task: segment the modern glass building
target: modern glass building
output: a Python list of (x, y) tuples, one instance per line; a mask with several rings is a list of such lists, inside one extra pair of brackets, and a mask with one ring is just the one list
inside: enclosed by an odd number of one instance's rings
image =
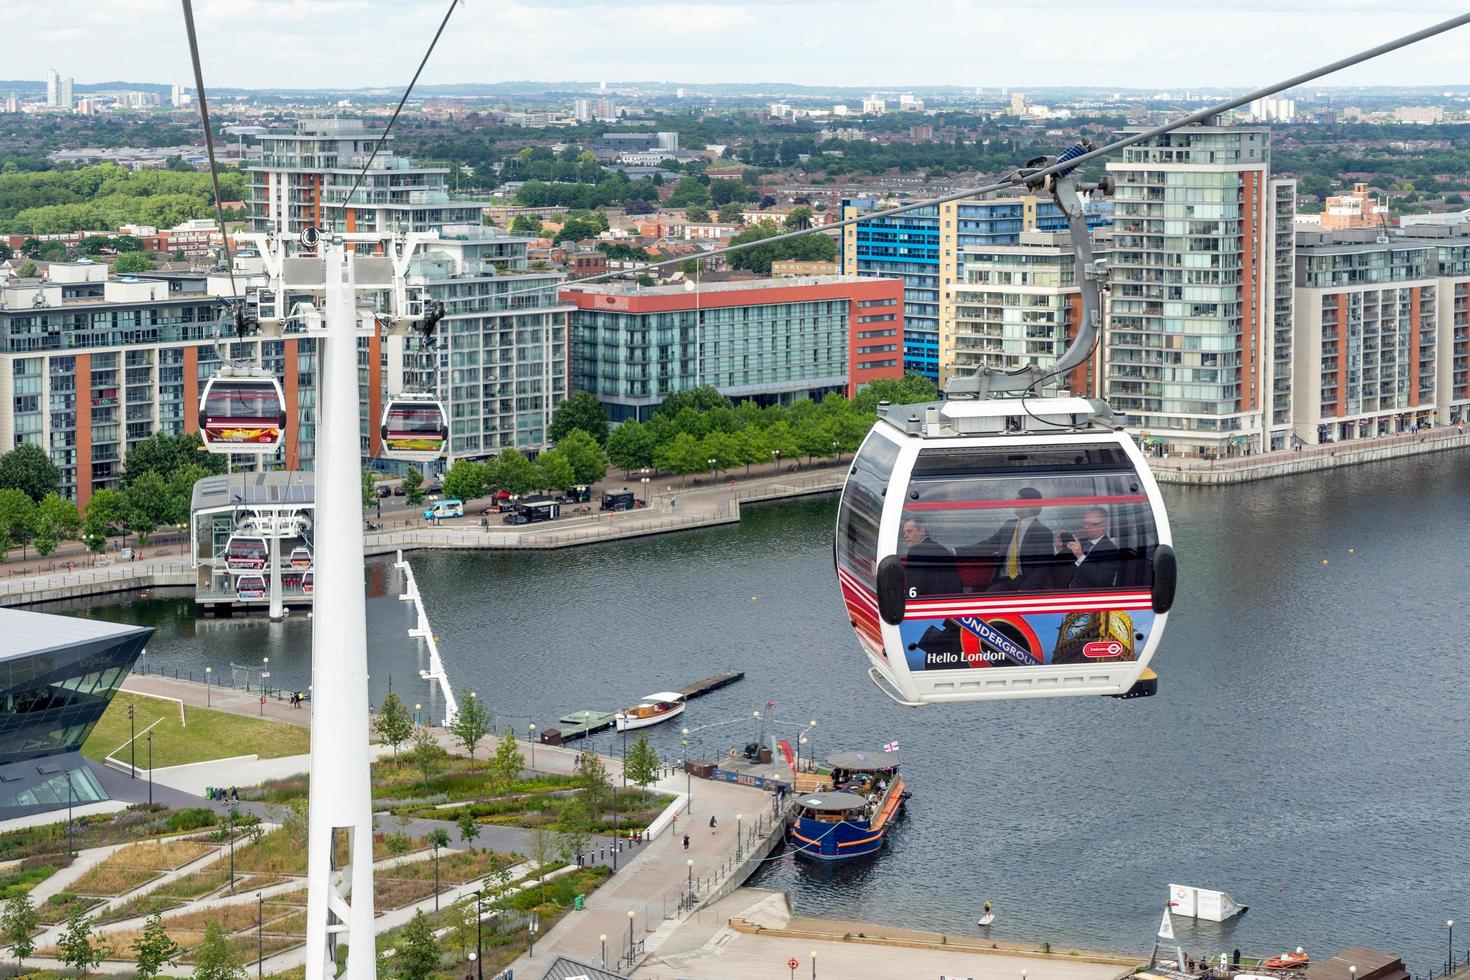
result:
[(7, 637), (6, 652), (0, 656), (0, 819), (77, 804), (107, 800), (108, 796), (79, 750), (153, 633), (153, 629), (0, 608), (0, 633)]
[[(845, 228), (838, 271), (845, 275), (897, 278), (904, 282), (904, 369), (946, 382), (954, 351), (954, 298), (949, 288), (964, 281), (964, 255), (968, 247), (1017, 244), (1023, 231), (1066, 231), (1066, 222), (1054, 202), (1031, 196), (953, 202), (922, 208), (899, 215), (865, 221)], [(843, 219), (899, 205), (900, 201), (856, 198), (842, 200)], [(1103, 227), (1111, 220), (1101, 205), (1088, 219), (1090, 227)]]

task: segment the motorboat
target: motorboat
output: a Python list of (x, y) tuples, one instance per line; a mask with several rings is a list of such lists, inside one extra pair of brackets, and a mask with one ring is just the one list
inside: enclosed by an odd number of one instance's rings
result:
[(683, 713), (686, 707), (685, 696), (677, 692), (659, 692), (647, 696), (636, 706), (625, 708), (615, 713), (614, 719), (617, 731), (625, 731), (649, 727), (669, 720)]
[(842, 752), (825, 760), (831, 776), (823, 784), (831, 787), (798, 798), (789, 837), (793, 849), (799, 854), (822, 860), (840, 860), (869, 855), (879, 850), (910, 795), (901, 776), (896, 752)]

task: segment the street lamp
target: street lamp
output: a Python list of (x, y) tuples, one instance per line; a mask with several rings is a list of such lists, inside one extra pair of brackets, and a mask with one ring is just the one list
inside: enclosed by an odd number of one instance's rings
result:
[(1453, 937), (1453, 931), (1454, 919), (1448, 919), (1446, 923), (1448, 934), (1448, 950), (1449, 954), (1447, 970), (1452, 970), (1454, 966)]
[(258, 931), (257, 935), (258, 943), (257, 970), (258, 980), (263, 980), (263, 892), (257, 892), (258, 910)]
[(206, 681), (206, 687), (207, 707), (212, 706), (211, 686), (210, 685), (212, 671), (212, 667), (206, 665), (205, 669)]
[(692, 770), (688, 753), (688, 740), (689, 730), (686, 726), (682, 731), (681, 745), (683, 753), (686, 772), (686, 812), (692, 814)]
[(533, 723), (529, 723), (528, 728), (531, 755), (530, 768), (535, 770), (535, 755), (536, 735), (535, 737), (536, 725)]
[(260, 711), (259, 713), (262, 718), (266, 697), (266, 681), (269, 677), (269, 672), (268, 668), (269, 662), (269, 657), (262, 657), (263, 666), (261, 674)]
[(647, 475), (641, 477), (641, 483), (643, 487), (643, 499), (646, 507), (649, 498), (648, 487), (650, 480)]
[(481, 926), (483, 911), (482, 905), (483, 899), (483, 890), (474, 891), (475, 899), (476, 927), (476, 950), (475, 955), (477, 980), (483, 980), (482, 951)]
[(715, 458), (708, 458), (707, 462), (712, 472), (712, 478), (717, 474), (717, 470), (715, 469), (715, 465), (717, 461)]
[(772, 451), (775, 462), (775, 468), (778, 473), (779, 471), (779, 467), (781, 452), (778, 448)]
[(608, 938), (606, 934), (600, 934), (599, 939), (601, 946), (601, 965), (604, 970), (606, 969), (606, 944)]
[(421, 704), (415, 702), (414, 709), (414, 724), (417, 726), (420, 722), (420, 718)]
[(634, 924), (636, 912), (632, 908), (627, 913), (629, 924), (628, 964), (631, 966), (633, 956), (634, 940)]
[(147, 754), (148, 776), (148, 801), (151, 807), (153, 803), (153, 798), (152, 733), (151, 728), (147, 733)]
[[(797, 764), (797, 770), (800, 771), (802, 748), (807, 745), (809, 741), (806, 735), (801, 735), (798, 741)], [(808, 755), (808, 764), (810, 767), (810, 758)]]
[(809, 956), (811, 963), (811, 974), (812, 980), (816, 980), (816, 969), (817, 951), (814, 950), (809, 952)]
[(736, 852), (738, 858), (741, 850), (742, 840), (742, 826), (743, 814), (736, 814), (737, 836), (737, 847)]

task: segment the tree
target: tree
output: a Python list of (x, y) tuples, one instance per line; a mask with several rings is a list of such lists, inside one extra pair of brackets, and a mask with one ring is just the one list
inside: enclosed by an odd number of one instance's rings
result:
[(5, 900), (3, 910), (0, 914), (0, 938), (11, 947), (11, 952), (16, 956), (18, 969), (22, 964), (24, 959), (32, 954), (36, 948), (32, 935), (39, 924), (39, 916), (28, 895), (22, 892), (14, 894)]
[(704, 412), (719, 408), (733, 408), (730, 399), (723, 395), (713, 386), (705, 385), (694, 388), (672, 392), (655, 410), (655, 414), (670, 417), (677, 417), (685, 408), (691, 408), (699, 412)]
[(26, 493), (33, 501), (38, 502), (57, 489), (60, 478), (60, 471), (43, 449), (29, 442), (18, 445), (0, 457), (0, 489), (19, 489)]
[(608, 455), (597, 442), (593, 436), (580, 429), (573, 429), (558, 441), (555, 447), (570, 463), (576, 485), (592, 485), (605, 477), (609, 462)]
[(510, 493), (518, 495), (529, 493), (536, 488), (538, 477), (535, 465), (516, 449), (510, 448), (505, 450), (498, 456), (492, 469), (492, 481), (493, 485)]
[(37, 531), (37, 511), (36, 504), (24, 491), (14, 488), (0, 489), (0, 541), (7, 547), (21, 546), (23, 550), (30, 544)]
[(624, 762), (624, 771), (629, 781), (645, 789), (658, 780), (658, 771), (661, 764), (657, 754), (649, 742), (646, 734), (642, 734), (629, 750)]
[(113, 272), (119, 274), (131, 274), (150, 271), (155, 268), (155, 263), (142, 252), (126, 252), (119, 255), (112, 265)]
[(553, 835), (543, 827), (538, 827), (533, 830), (528, 855), (536, 868), (538, 884), (538, 902), (544, 902), (544, 879), (546, 867), (557, 854), (557, 843)]
[(720, 222), (729, 224), (738, 223), (741, 219), (743, 211), (742, 205), (738, 203), (732, 202), (721, 205), (718, 210), (717, 215)]
[(525, 767), (525, 759), (519, 748), (518, 743), (512, 730), (508, 726), (499, 741), (494, 755), (489, 762), (489, 773), (492, 785), (501, 793), (507, 792), (520, 776)]
[[(828, 235), (817, 233), (786, 240), (767, 246), (759, 246), (733, 253), (730, 257), (730, 265), (734, 268), (746, 269), (762, 275), (770, 275), (772, 262), (777, 260), (830, 261), (836, 257), (837, 247), (835, 240)], [(772, 222), (762, 222), (746, 229), (730, 241), (731, 246), (756, 242), (784, 232)]]
[(176, 957), (184, 951), (166, 932), (162, 923), (161, 913), (154, 913), (147, 920), (141, 933), (136, 937), (131, 945), (136, 957), (136, 975), (143, 980), (150, 980), (159, 975), (165, 965), (174, 967)]
[(426, 980), (440, 967), (441, 953), (433, 927), (421, 909), (403, 928), (395, 944), (394, 962), (399, 976), (405, 980)]
[(411, 738), (414, 730), (413, 720), (406, 706), (396, 693), (390, 691), (384, 699), (373, 724), (375, 733), (385, 742), (390, 745), (396, 759), (399, 746)]
[(426, 786), (434, 775), (443, 770), (447, 762), (447, 753), (438, 743), (428, 725), (422, 725), (417, 727), (412, 736), (413, 746), (411, 752), (412, 761), (422, 774)]
[(66, 930), (57, 941), (58, 957), (63, 963), (76, 969), (79, 976), (84, 976), (91, 970), (99, 966), (110, 950), (105, 943), (94, 937), (90, 921), (80, 908), (74, 908), (68, 919)]
[(785, 230), (803, 230), (811, 227), (814, 218), (812, 209), (807, 206), (798, 206), (788, 213), (783, 223)]
[(704, 206), (692, 206), (685, 209), (685, 219), (693, 223), (707, 223), (710, 219), (710, 213)]
[(577, 484), (576, 475), (571, 464), (560, 450), (553, 448), (542, 453), (535, 462), (538, 484), (541, 489), (564, 491)]
[(184, 433), (177, 435), (158, 433), (137, 443), (128, 451), (124, 461), (122, 486), (128, 487), (146, 472), (155, 472), (167, 479), (180, 469), (192, 466), (204, 468), (206, 474), (226, 472), (227, 458), (223, 455), (203, 452), (201, 440), (197, 433)]
[(210, 920), (206, 926), (203, 941), (195, 949), (194, 980), (248, 980), (248, 974), (241, 961), (239, 949), (230, 939), (228, 931), (218, 920)]
[(573, 794), (561, 804), (558, 817), (556, 842), (558, 854), (564, 861), (571, 863), (585, 850), (592, 834), (592, 824), (588, 804), (581, 794)]
[(38, 276), (39, 272), (38, 267), (35, 262), (29, 260), (22, 263), (17, 270), (17, 278), (34, 278)]
[(652, 466), (654, 461), (655, 442), (649, 429), (642, 423), (635, 419), (622, 423), (610, 433), (606, 446), (609, 459), (612, 464), (624, 470), (625, 475), (630, 471)]
[(939, 395), (932, 380), (916, 373), (907, 373), (900, 379), (871, 381), (853, 400), (854, 407), (860, 415), (871, 418), (879, 401), (888, 401), (895, 405), (934, 401)]
[(581, 795), (585, 798), (590, 809), (600, 814), (612, 789), (612, 783), (607, 769), (601, 758), (593, 752), (585, 751), (580, 754), (576, 776), (581, 787)]
[(554, 411), (548, 437), (555, 444), (559, 444), (574, 430), (580, 430), (590, 435), (600, 446), (605, 445), (608, 437), (608, 420), (605, 407), (591, 392), (578, 391), (563, 401)]
[(519, 214), (512, 220), (509, 230), (512, 234), (536, 237), (541, 235), (542, 223), (539, 218), (529, 214)]
[(462, 689), (460, 693), (460, 704), (454, 718), (447, 727), (448, 733), (464, 746), (469, 756), (473, 759), (478, 745), (492, 729), (492, 713), (474, 693)]
[(123, 491), (126, 524), (138, 536), (140, 545), (146, 545), (147, 538), (159, 525), (168, 523), (171, 509), (167, 486), (162, 475), (150, 470), (138, 477), (130, 487)]
[(405, 497), (408, 504), (416, 507), (423, 503), (424, 498), (423, 483), (423, 473), (415, 466), (410, 466), (407, 471), (402, 481)]
[(473, 813), (466, 809), (460, 813), (456, 821), (461, 840), (468, 847), (473, 849), (475, 840), (480, 832), (478, 824)]
[(364, 466), (361, 470), (361, 505), (364, 510), (374, 506), (377, 500), (375, 484), (377, 479), (376, 475)]
[(484, 494), (489, 481), (489, 469), (486, 464), (469, 460), (461, 459), (454, 462), (444, 476), (443, 483), (445, 495), (450, 498), (468, 501)]
[(672, 440), (659, 447), (654, 454), (655, 465), (664, 472), (683, 475), (699, 472), (708, 466), (706, 461), (708, 457), (704, 456), (698, 439), (687, 432), (679, 432)]
[[(209, 469), (197, 463), (191, 463), (177, 469), (167, 477), (168, 514), (167, 523), (176, 526), (186, 526), (189, 521), (194, 485), (211, 474)], [(216, 455), (212, 458), (222, 458)]]

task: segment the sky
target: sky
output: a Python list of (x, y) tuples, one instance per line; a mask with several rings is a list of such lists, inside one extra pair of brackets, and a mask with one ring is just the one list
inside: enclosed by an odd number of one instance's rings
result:
[[(771, 82), (895, 89), (925, 85), (980, 87), (1074, 85), (1179, 91), (1206, 86), (1258, 87), (1465, 12), (1460, 0), (850, 0), (462, 0), (421, 80), (425, 83), (563, 81)], [(422, 55), (450, 0), (194, 0), (207, 86), (258, 88), (402, 88)], [(0, 77), (43, 79), (49, 67), (84, 83), (114, 80), (167, 83), (191, 81), (182, 13), (178, 0), (49, 0), (26, 15), (0, 19)], [(1325, 79), (1323, 85), (1445, 85), (1470, 83), (1470, 26)]]

